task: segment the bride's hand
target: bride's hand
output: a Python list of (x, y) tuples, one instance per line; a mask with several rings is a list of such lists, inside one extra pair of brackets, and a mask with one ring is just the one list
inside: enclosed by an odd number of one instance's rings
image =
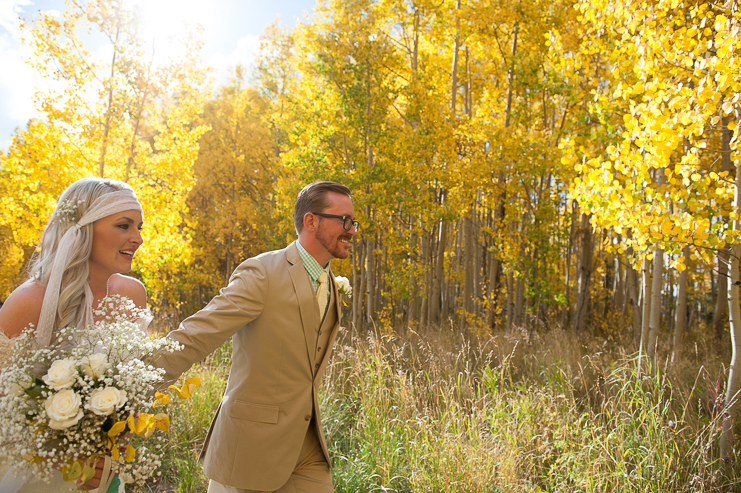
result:
[(82, 490), (91, 490), (95, 489), (99, 487), (102, 476), (105, 463), (105, 458), (101, 458), (96, 462), (95, 469), (95, 475), (87, 481), (83, 482), (77, 481), (77, 489)]

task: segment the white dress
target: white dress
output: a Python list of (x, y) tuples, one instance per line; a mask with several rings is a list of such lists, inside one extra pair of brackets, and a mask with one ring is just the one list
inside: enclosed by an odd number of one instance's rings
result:
[(2, 479), (0, 479), (0, 492), (5, 493), (81, 493), (76, 487), (74, 482), (67, 482), (63, 480), (61, 472), (56, 471), (49, 484), (46, 483), (30, 476), (25, 482), (21, 474), (19, 478), (7, 466), (0, 466), (0, 475), (2, 475)]
[[(30, 477), (28, 480), (24, 481), (21, 473), (18, 478), (8, 466), (0, 465), (0, 492), (5, 493), (33, 493), (80, 492), (76, 488), (74, 482), (64, 482), (61, 472), (56, 471), (55, 475), (52, 479), (51, 484), (48, 484)], [(0, 370), (5, 367), (12, 354), (13, 345), (13, 341), (0, 331)]]

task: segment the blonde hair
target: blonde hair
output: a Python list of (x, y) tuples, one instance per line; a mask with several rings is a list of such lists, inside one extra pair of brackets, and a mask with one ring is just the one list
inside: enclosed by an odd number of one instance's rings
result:
[[(56, 207), (43, 232), (38, 250), (30, 262), (29, 273), (30, 279), (37, 281), (47, 287), (59, 243), (66, 231), (75, 226), (91, 205), (97, 198), (108, 193), (124, 190), (133, 190), (128, 184), (115, 180), (91, 177), (81, 179), (73, 183), (61, 194)], [(81, 227), (76, 240), (72, 245), (68, 257), (68, 267), (63, 273), (54, 327), (59, 328), (78, 325), (85, 317), (85, 298), (84, 289), (89, 277), (88, 260), (92, 251), (94, 222)]]

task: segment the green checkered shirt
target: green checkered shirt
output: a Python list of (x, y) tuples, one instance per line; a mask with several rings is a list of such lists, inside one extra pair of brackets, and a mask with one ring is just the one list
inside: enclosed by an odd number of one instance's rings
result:
[(318, 278), (322, 271), (326, 271), (329, 277), (329, 263), (324, 270), (312, 255), (305, 250), (297, 239), (296, 245), (305, 268), (307, 272), (315, 294), (317, 292), (319, 285)]

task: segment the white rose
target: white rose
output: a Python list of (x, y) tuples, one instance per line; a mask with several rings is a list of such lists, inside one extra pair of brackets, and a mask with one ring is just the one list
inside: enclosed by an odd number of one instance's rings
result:
[(127, 399), (126, 393), (114, 387), (106, 387), (102, 389), (96, 389), (91, 394), (90, 401), (86, 408), (92, 410), (96, 415), (106, 416), (111, 414), (115, 409), (123, 406)]
[(49, 427), (56, 430), (62, 430), (70, 427), (76, 424), (83, 416), (83, 411), (80, 409), (81, 405), (81, 398), (73, 391), (69, 389), (64, 389), (48, 397), (45, 403), (45, 407), (49, 420)]
[(81, 361), (80, 368), (87, 376), (95, 378), (101, 378), (110, 367), (105, 354), (97, 353), (89, 356)]
[(340, 276), (336, 276), (335, 279), (335, 283), (337, 284), (338, 290), (340, 294), (344, 294), (351, 297), (352, 291), (352, 287), (350, 283), (348, 278)]
[(47, 373), (41, 379), (49, 386), (55, 390), (69, 389), (76, 381), (77, 373), (76, 362), (72, 359), (61, 359), (52, 363), (52, 364)]

